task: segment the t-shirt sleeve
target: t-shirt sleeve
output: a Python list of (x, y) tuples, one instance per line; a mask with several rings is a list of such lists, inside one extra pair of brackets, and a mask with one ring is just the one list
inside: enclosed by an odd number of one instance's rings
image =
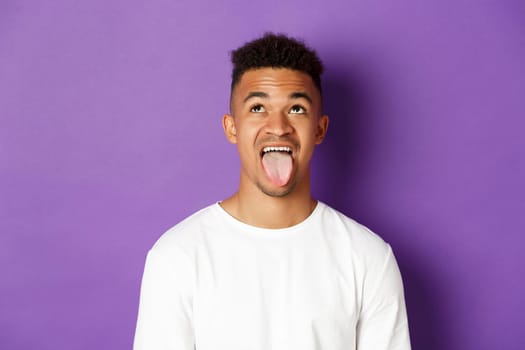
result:
[(138, 316), (134, 342), (134, 350), (194, 350), (194, 334), (192, 324), (192, 281), (189, 257), (183, 251), (170, 253), (168, 257), (165, 251), (156, 251), (154, 247), (148, 254), (146, 261), (142, 282)]
[(410, 350), (409, 334), (402, 280), (398, 266), (390, 246), (387, 245), (386, 254), (383, 254), (383, 258), (371, 264), (367, 270), (363, 292), (363, 303), (357, 326), (357, 350)]

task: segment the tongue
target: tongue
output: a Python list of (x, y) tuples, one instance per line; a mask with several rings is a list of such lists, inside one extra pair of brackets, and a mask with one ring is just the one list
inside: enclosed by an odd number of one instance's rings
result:
[(291, 155), (286, 152), (269, 152), (263, 155), (262, 161), (263, 167), (267, 176), (274, 185), (279, 186), (283, 186), (287, 184), (291, 176), (292, 170), (292, 159)]

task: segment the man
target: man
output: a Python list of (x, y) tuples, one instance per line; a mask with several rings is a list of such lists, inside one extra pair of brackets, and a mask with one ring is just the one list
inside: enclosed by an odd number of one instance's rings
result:
[(365, 350), (410, 349), (402, 282), (396, 262), (389, 245), (369, 230), (312, 197), (310, 191), (310, 162), (315, 146), (323, 141), (328, 127), (328, 117), (322, 114), (321, 81), (322, 65), (316, 53), (300, 42), (282, 35), (267, 34), (232, 52), (233, 68), (230, 105), (231, 112), (222, 119), (226, 139), (237, 146), (241, 162), (239, 189), (231, 197), (197, 212), (165, 233), (148, 253), (143, 279), (134, 350), (347, 350), (352, 349)]

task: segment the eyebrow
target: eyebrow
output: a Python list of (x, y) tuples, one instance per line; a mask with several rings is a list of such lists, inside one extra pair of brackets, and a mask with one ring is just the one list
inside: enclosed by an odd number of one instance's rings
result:
[(289, 95), (290, 99), (298, 99), (303, 98), (312, 103), (312, 99), (307, 93), (303, 92), (295, 92)]
[(269, 96), (267, 93), (258, 91), (253, 91), (255, 92), (250, 92), (244, 99), (243, 101), (244, 103), (248, 101), (250, 99), (255, 97), (264, 98), (268, 98)]
[[(245, 103), (252, 98), (259, 97), (259, 98), (263, 98), (265, 99), (270, 97), (267, 93), (259, 91), (253, 91), (255, 92), (251, 92), (244, 98), (243, 102)], [(312, 103), (312, 98), (305, 92), (294, 92), (289, 95), (290, 100), (291, 99), (299, 99), (303, 98)]]

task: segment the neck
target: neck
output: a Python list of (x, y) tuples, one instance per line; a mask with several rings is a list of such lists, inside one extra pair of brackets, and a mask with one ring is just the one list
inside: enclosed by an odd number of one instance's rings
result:
[(283, 197), (276, 197), (265, 194), (256, 187), (252, 186), (246, 187), (240, 186), (239, 190), (231, 197), (221, 202), (221, 206), (232, 216), (245, 223), (257, 227), (274, 229), (290, 227), (299, 223), (306, 219), (312, 212), (316, 205), (317, 201), (312, 198), (310, 192), (309, 184), (307, 181), (305, 186), (297, 187), (294, 191)]

